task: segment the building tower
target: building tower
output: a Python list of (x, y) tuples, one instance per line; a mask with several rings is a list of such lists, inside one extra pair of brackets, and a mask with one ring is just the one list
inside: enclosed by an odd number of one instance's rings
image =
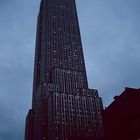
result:
[(39, 15), (38, 16), (37, 31), (36, 44), (35, 57), (34, 70), (33, 93), (33, 97), (32, 108), (29, 112), (26, 119), (26, 127), (25, 140), (66, 140), (82, 138), (99, 138), (103, 136), (103, 126), (102, 121), (101, 112), (103, 108), (101, 99), (98, 95), (98, 91), (93, 89), (89, 89), (88, 85), (83, 54), (80, 33), (77, 14), (75, 0), (42, 0), (41, 2)]

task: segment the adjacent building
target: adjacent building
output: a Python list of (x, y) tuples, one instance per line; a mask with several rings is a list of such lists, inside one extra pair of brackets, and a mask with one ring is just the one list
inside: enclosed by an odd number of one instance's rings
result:
[(81, 40), (76, 7), (75, 0), (41, 0), (40, 11), (39, 11), (37, 27), (36, 47), (35, 52), (34, 72), (33, 91), (33, 97), (32, 108), (29, 112), (27, 116), (26, 127), (26, 140), (67, 140), (78, 139), (82, 138), (95, 140), (103, 137), (104, 133), (103, 129), (102, 112), (103, 108), (101, 99), (98, 94), (98, 91), (94, 89), (89, 89), (88, 84), (83, 53)]
[(114, 101), (104, 110), (104, 117), (105, 131), (106, 139), (109, 140), (140, 140), (140, 89), (126, 88), (125, 87), (125, 91), (119, 96), (116, 96)]

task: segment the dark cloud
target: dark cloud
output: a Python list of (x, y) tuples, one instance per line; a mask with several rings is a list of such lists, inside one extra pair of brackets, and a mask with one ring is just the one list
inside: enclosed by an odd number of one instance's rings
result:
[(0, 96), (0, 140), (10, 140), (8, 139), (15, 140), (24, 139), (24, 131), (25, 119), (27, 111), (30, 107), (31, 103), (32, 85), (33, 65), (35, 40), (36, 24), (37, 15), (39, 2), (31, 1), (23, 1), (16, 0), (12, 1), (0, 1), (0, 51), (0, 91), (1, 89)]
[(80, 0), (77, 3), (81, 28), (85, 58), (86, 63), (87, 67), (87, 71), (89, 82), (90, 87), (99, 89), (100, 94), (103, 98), (104, 105), (108, 105), (112, 100), (114, 96), (121, 93), (124, 89), (124, 87), (128, 86), (138, 88), (140, 87), (139, 82), (140, 70), (139, 63), (140, 57), (139, 48), (140, 42), (139, 38), (140, 34), (140, 8), (139, 10), (140, 1), (136, 0), (133, 1), (129, 0), (119, 0), (115, 1), (105, 0), (83, 1), (81, 4)]
[[(140, 78), (140, 67), (139, 63), (140, 57), (140, 42), (139, 38), (140, 34), (140, 7), (139, 9), (140, 1), (138, 0), (89, 0), (83, 1), (77, 0), (77, 5), (82, 37), (84, 51), (87, 71), (89, 82), (89, 86), (92, 88), (97, 88), (103, 98), (104, 105), (108, 105), (112, 100), (113, 96), (122, 92), (125, 86), (127, 86), (139, 88)], [(24, 132), (25, 118), (27, 111), (31, 106), (32, 86), (33, 70), (34, 48), (35, 44), (36, 22), (40, 1), (36, 0), (23, 0), (25, 1), (17, 0), (0, 0), (0, 5), (0, 75), (0, 140), (24, 140)]]

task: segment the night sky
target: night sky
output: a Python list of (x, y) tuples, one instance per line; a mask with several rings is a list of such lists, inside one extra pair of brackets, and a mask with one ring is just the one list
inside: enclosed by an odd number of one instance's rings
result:
[[(90, 88), (98, 89), (103, 100), (104, 106), (108, 106), (113, 101), (113, 97), (120, 94), (124, 89), (124, 87), (129, 87), (140, 88), (140, 7), (140, 0), (76, 0), (83, 46), (88, 79)], [(25, 117), (31, 105), (32, 92), (33, 70), (34, 55), (37, 17), (40, 0), (0, 0), (0, 140), (24, 140)]]

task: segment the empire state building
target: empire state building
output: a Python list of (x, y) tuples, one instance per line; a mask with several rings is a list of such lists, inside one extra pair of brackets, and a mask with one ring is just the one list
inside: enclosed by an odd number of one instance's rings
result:
[(81, 40), (78, 20), (76, 8), (75, 0), (41, 0), (39, 15), (38, 14), (37, 30), (36, 45), (35, 52), (34, 73), (33, 90), (33, 94), (32, 109), (30, 109), (26, 118), (25, 140), (71, 140), (86, 139), (91, 138), (94, 140), (102, 137), (104, 132), (103, 131), (102, 114), (101, 116), (102, 109), (103, 111), (102, 101), (98, 94), (98, 91), (94, 89), (89, 89), (87, 79), (84, 59)]

